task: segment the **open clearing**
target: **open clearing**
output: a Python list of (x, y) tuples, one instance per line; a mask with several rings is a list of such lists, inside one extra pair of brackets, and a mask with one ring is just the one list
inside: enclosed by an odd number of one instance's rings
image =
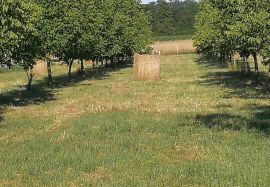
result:
[(19, 86), (25, 83), (25, 73), (18, 71), (0, 73), (0, 186), (77, 186), (82, 185), (105, 186), (257, 186), (270, 186), (270, 141), (269, 137), (270, 111), (270, 105), (269, 94), (260, 87), (255, 88), (250, 78), (243, 78), (238, 72), (231, 72), (227, 69), (214, 66), (206, 62), (200, 64), (196, 55), (162, 56), (162, 80), (155, 82), (135, 81), (132, 76), (132, 68), (126, 68), (116, 71), (97, 68), (88, 70), (86, 79), (82, 79), (74, 74), (73, 80), (67, 83), (64, 67), (54, 66), (55, 83), (53, 87), (48, 88), (43, 77), (39, 77), (34, 86), (34, 90), (29, 93), (21, 90)]
[(158, 41), (153, 44), (153, 49), (157, 51), (160, 51), (161, 55), (171, 55), (182, 54), (186, 54), (195, 53), (196, 48), (193, 45), (193, 40), (176, 40), (172, 41)]

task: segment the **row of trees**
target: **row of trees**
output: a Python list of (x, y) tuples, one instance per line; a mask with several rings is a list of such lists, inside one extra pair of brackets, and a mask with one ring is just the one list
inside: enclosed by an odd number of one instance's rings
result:
[(65, 62), (69, 68), (68, 74), (70, 75), (71, 70), (74, 60), (80, 60), (81, 64), (81, 72), (84, 73), (84, 61), (87, 60), (97, 61), (110, 60), (113, 65), (121, 59), (130, 58), (135, 52), (139, 52), (143, 50), (150, 44), (151, 34), (148, 17), (143, 10), (139, 0), (73, 0), (69, 1), (63, 0), (6, 0), (1, 2), (2, 4), (0, 49), (0, 63), (11, 66), (13, 62), (20, 65), (27, 71), (28, 79), (28, 89), (31, 89), (31, 85), (33, 77), (32, 70), (38, 58), (42, 58), (47, 61), (48, 71), (48, 83), (52, 83), (51, 64), (51, 57), (56, 57)]
[(157, 0), (156, 2), (152, 2), (144, 6), (146, 10), (150, 13), (152, 30), (155, 36), (181, 35), (191, 35), (194, 33), (194, 29), (195, 15), (197, 14), (198, 10), (199, 3), (194, 0), (168, 0), (170, 1), (162, 0)]
[(196, 33), (194, 38), (194, 42), (198, 53), (214, 57), (218, 57), (224, 60), (232, 60), (232, 56), (236, 53), (240, 53), (249, 73), (251, 70), (247, 58), (252, 55), (254, 62), (254, 66), (257, 73), (259, 72), (258, 57), (259, 55), (263, 57), (263, 62), (265, 65), (269, 64), (270, 50), (270, 0), (228, 0), (224, 1), (216, 0), (201, 0), (200, 5), (199, 12), (196, 18), (195, 29), (196, 27)]

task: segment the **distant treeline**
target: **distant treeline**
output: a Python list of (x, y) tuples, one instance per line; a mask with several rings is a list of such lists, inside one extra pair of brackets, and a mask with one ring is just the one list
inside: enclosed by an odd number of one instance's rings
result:
[(168, 2), (164, 0), (157, 0), (157, 2), (152, 2), (146, 5), (144, 5), (147, 12), (150, 13), (152, 30), (155, 37), (160, 36), (164, 36), (189, 35), (193, 35), (194, 31), (194, 27), (195, 17), (198, 11), (199, 3), (194, 0), (187, 0), (183, 1), (179, 0), (171, 0)]

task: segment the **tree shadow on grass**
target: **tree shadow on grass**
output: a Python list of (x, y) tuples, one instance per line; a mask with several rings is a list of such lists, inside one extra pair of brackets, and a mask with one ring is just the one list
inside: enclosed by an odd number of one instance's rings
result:
[[(252, 73), (246, 74), (236, 71), (231, 71), (227, 68), (223, 67), (219, 67), (217, 71), (213, 72), (209, 72), (209, 73), (201, 77), (200, 76), (200, 81), (197, 82), (198, 84), (206, 86), (218, 86), (222, 88), (227, 88), (224, 98), (230, 98), (234, 97), (246, 99), (269, 99), (270, 97), (270, 89), (268, 85), (263, 82), (257, 82), (255, 73)], [(203, 62), (199, 62), (199, 59), (197, 63), (201, 64), (205, 63), (211, 66), (213, 62), (208, 62), (204, 60)], [(264, 73), (261, 73), (260, 77), (265, 77)]]
[(201, 125), (203, 125), (209, 128), (219, 130), (233, 130), (238, 131), (242, 129), (251, 130), (255, 130), (259, 131), (268, 136), (270, 135), (270, 106), (257, 106), (255, 111), (253, 115), (249, 118), (244, 117), (239, 115), (235, 115), (226, 113), (219, 113), (204, 115), (197, 115), (196, 118), (196, 122)]
[(200, 57), (198, 58), (194, 61), (198, 64), (207, 68), (228, 68), (228, 64), (222, 61), (218, 60), (209, 60), (208, 58), (204, 57)]
[(32, 90), (28, 91), (23, 87), (19, 87), (13, 90), (6, 92), (0, 94), (0, 124), (4, 119), (4, 110), (8, 107), (19, 107), (33, 105), (38, 105), (50, 101), (56, 100), (55, 96), (55, 92), (59, 89), (75, 86), (74, 85), (85, 80), (93, 80), (91, 79), (99, 80), (106, 79), (110, 76), (110, 72), (119, 71), (121, 69), (112, 69), (101, 67), (92, 68), (86, 69), (85, 76), (79, 76), (78, 73), (72, 73), (70, 80), (66, 74), (61, 75), (53, 77), (53, 85), (47, 85), (47, 77), (33, 85)]
[[(205, 75), (201, 77), (197, 84), (205, 86), (217, 86), (224, 89), (224, 94), (223, 98), (227, 99), (231, 98), (248, 99), (257, 99), (262, 100), (269, 101), (270, 95), (270, 91), (267, 85), (260, 82), (256, 81), (256, 77), (255, 73), (247, 74), (239, 73), (241, 72), (231, 71), (225, 67), (216, 66), (213, 62), (203, 61), (198, 60), (198, 64), (203, 66), (212, 67), (216, 69), (216, 71), (212, 71)], [(198, 123), (210, 128), (222, 130), (225, 129), (239, 130), (244, 128), (247, 129), (256, 129), (265, 134), (270, 136), (270, 106), (264, 105), (247, 105), (240, 110), (247, 110), (251, 112), (251, 116), (245, 117), (229, 113), (218, 113), (203, 115), (197, 115), (196, 120)], [(233, 107), (229, 104), (225, 104), (225, 106), (220, 106), (223, 107), (229, 108)]]

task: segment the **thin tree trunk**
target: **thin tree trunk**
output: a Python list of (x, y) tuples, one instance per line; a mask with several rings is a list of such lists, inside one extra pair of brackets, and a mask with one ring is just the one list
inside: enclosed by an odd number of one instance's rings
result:
[(9, 70), (10, 70), (12, 66), (12, 62), (10, 61), (11, 62), (7, 64)]
[(27, 91), (30, 91), (32, 88), (33, 75), (33, 71), (31, 70), (33, 70), (30, 66), (29, 69), (27, 71), (28, 82), (27, 85)]
[(255, 72), (258, 74), (259, 73), (259, 69), (258, 62), (257, 54), (255, 51), (253, 54), (255, 68)]
[(246, 65), (247, 74), (248, 73), (252, 72), (251, 71), (251, 69), (248, 61), (246, 56), (243, 57), (243, 61)]
[(82, 58), (80, 61), (80, 74), (83, 76), (85, 76), (85, 70), (84, 65), (84, 61)]
[(229, 54), (229, 62), (232, 63), (233, 62), (232, 58), (232, 54)]
[(124, 57), (123, 54), (120, 58), (121, 64), (121, 66), (124, 66), (125, 65), (124, 61)]
[(108, 60), (109, 59), (105, 58), (105, 68), (109, 67), (108, 66)]
[[(247, 66), (246, 57), (244, 56), (243, 55), (242, 59), (245, 66), (245, 68), (244, 72), (248, 71), (247, 70)], [(241, 71), (244, 71), (242, 69), (242, 65), (240, 63), (240, 67), (239, 65)]]
[(71, 74), (73, 62), (73, 60), (70, 60), (68, 63), (68, 78), (71, 78)]
[(110, 59), (111, 63), (111, 68), (114, 68), (114, 62), (113, 58)]
[(104, 60), (102, 59), (101, 59), (101, 64), (102, 68), (104, 64)]
[(221, 54), (220, 57), (221, 64), (222, 62), (223, 64), (226, 60), (224, 59), (226, 59), (226, 55), (225, 54)]
[(51, 85), (52, 83), (52, 69), (51, 65), (52, 65), (50, 60), (47, 60), (47, 64), (48, 78), (48, 84)]

